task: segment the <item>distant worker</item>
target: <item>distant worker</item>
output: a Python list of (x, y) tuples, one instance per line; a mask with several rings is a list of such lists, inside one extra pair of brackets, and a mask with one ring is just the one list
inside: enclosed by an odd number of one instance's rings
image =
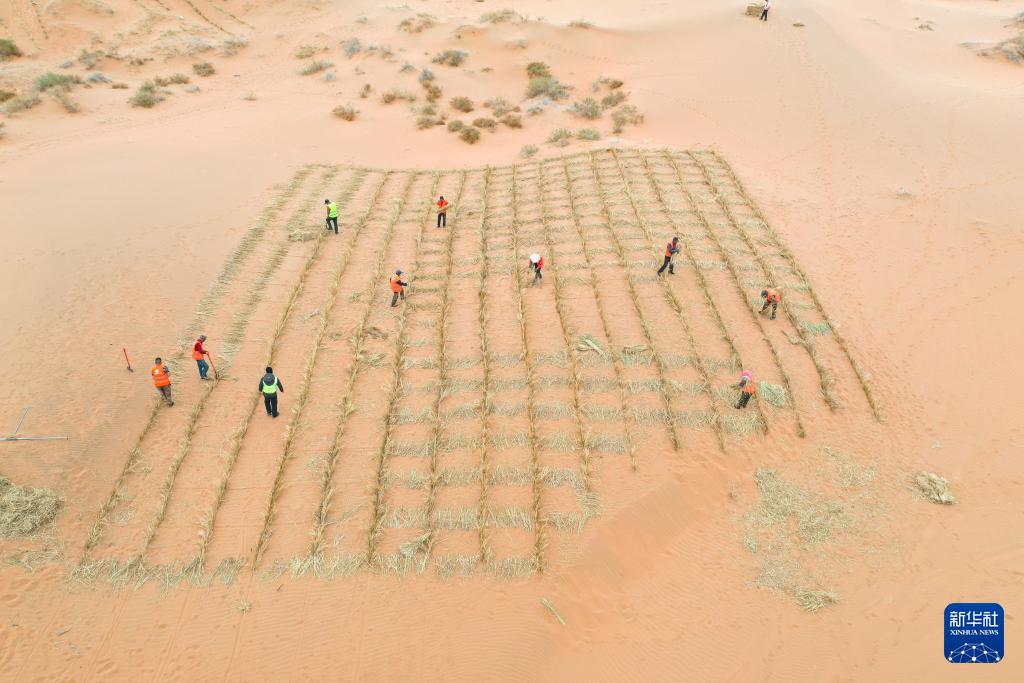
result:
[(338, 234), (338, 208), (335, 202), (325, 198), (325, 204), (327, 207), (327, 213), (326, 220), (327, 230), (329, 231), (333, 228), (335, 234)]
[(734, 407), (738, 409), (742, 409), (746, 407), (750, 399), (756, 391), (756, 385), (750, 371), (743, 371), (739, 383), (735, 386), (740, 389), (741, 393), (738, 404)]
[(263, 395), (265, 408), (268, 415), (274, 418), (278, 417), (278, 392), (284, 392), (283, 385), (280, 380), (274, 373), (272, 367), (265, 367), (265, 374), (261, 379), (259, 385), (259, 390)]
[(668, 267), (669, 274), (674, 276), (674, 264), (673, 259), (674, 255), (680, 251), (678, 244), (678, 237), (673, 237), (671, 241), (666, 244), (664, 255), (664, 261), (661, 267), (656, 274), (661, 275)]
[(403, 302), (405, 301), (404, 288), (409, 284), (401, 280), (401, 276), (403, 275), (403, 271), (399, 269), (395, 271), (394, 275), (390, 279), (390, 286), (393, 294), (391, 303), (391, 307), (395, 307), (400, 296)]
[(197, 363), (200, 379), (205, 380), (210, 379), (206, 376), (209, 369), (209, 364), (205, 359), (210, 353), (205, 349), (203, 344), (207, 338), (205, 335), (200, 335), (194, 344), (192, 352), (192, 357)]
[(529, 267), (533, 268), (534, 273), (534, 277), (531, 282), (530, 286), (541, 284), (542, 274), (542, 270), (544, 265), (544, 261), (540, 254), (535, 253), (530, 256)]
[(171, 382), (168, 369), (160, 357), (156, 357), (151, 372), (155, 386), (165, 403), (170, 407), (174, 405), (172, 398), (171, 386)]
[(764, 313), (770, 306), (772, 308), (770, 319), (774, 320), (776, 317), (776, 312), (781, 299), (781, 294), (775, 289), (770, 288), (761, 291), (761, 297), (765, 300), (760, 313)]
[(436, 203), (437, 209), (437, 228), (446, 227), (446, 215), (449, 203), (442, 194)]
[(760, 16), (760, 20), (767, 21), (768, 17), (769, 10), (771, 9), (771, 4), (770, 0), (763, 0), (762, 11)]

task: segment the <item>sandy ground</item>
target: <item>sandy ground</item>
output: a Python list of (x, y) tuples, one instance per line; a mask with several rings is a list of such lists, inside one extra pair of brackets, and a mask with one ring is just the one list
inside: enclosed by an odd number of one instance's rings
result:
[[(46, 2), (14, 1), (3, 8), (3, 33), (16, 39), (28, 56), (0, 66), (4, 86), (18, 88), (92, 44), (157, 58), (139, 67), (106, 59), (97, 69), (134, 87), (146, 77), (189, 71), (194, 57), (165, 55), (201, 39), (219, 45), (231, 31), (250, 41), (229, 58), (219, 46), (204, 54), (219, 70), (192, 95), (180, 88), (150, 111), (126, 105), (130, 90), (74, 89), (83, 111), (71, 116), (51, 100), (7, 119), (0, 155), (3, 246), (0, 417), (12, 427), (24, 406), (33, 406), (22, 432), (68, 434), (70, 442), (3, 444), (0, 471), (20, 484), (52, 487), (67, 499), (56, 530), (48, 538), (0, 544), (3, 557), (58, 543), (63, 557), (30, 573), (17, 566), (0, 569), (0, 671), (9, 679), (383, 679), (925, 680), (965, 675), (941, 659), (942, 608), (952, 601), (998, 601), (1008, 612), (1007, 661), (971, 670), (973, 680), (1022, 678), (1014, 616), (1024, 595), (1021, 399), (1014, 386), (1023, 369), (1014, 342), (1020, 335), (1021, 175), (1024, 70), (977, 56), (960, 43), (1003, 39), (1020, 2), (778, 2), (767, 25), (742, 15), (742, 3), (519, 3), (513, 8), (536, 21), (488, 26), (475, 22), (491, 2), (418, 2), (409, 10), (366, 3)], [(638, 472), (607, 459), (595, 474), (604, 509), (579, 535), (554, 536), (545, 573), (524, 579), (356, 576), (270, 580), (245, 570), (228, 586), (122, 589), (67, 584), (92, 526), (152, 408), (147, 359), (172, 353), (211, 282), (264, 208), (307, 163), (341, 166), (331, 187), (344, 188), (349, 167), (451, 169), (514, 164), (523, 144), (539, 144), (541, 158), (588, 149), (583, 141), (561, 150), (542, 143), (554, 127), (582, 125), (567, 113), (550, 111), (468, 146), (440, 127), (419, 132), (405, 107), (358, 99), (360, 86), (417, 88), (414, 75), (397, 73), (404, 60), (423, 67), (432, 53), (452, 46), (471, 52), (465, 70), (433, 66), (449, 95), (519, 97), (525, 62), (542, 59), (581, 93), (600, 74), (622, 80), (646, 122), (603, 140), (593, 147), (711, 148), (726, 158), (792, 251), (875, 382), (886, 420), (875, 424), (847, 365), (839, 386), (845, 408), (832, 414), (816, 396), (802, 412), (808, 435), (800, 440), (789, 426), (718, 449), (710, 432), (694, 436), (695, 448), (674, 453), (660, 436), (639, 454)], [(840, 602), (810, 615), (784, 595), (754, 586), (758, 561), (743, 549), (741, 517), (756, 501), (752, 473), (764, 465), (795, 474), (812, 472), (827, 445), (873, 466), (878, 517), (819, 565)], [(229, 487), (210, 553), (221, 558), (253, 540), (231, 525), (244, 519), (249, 495)], [(959, 504), (938, 508), (916, 498), (905, 482), (921, 467), (950, 478)], [(299, 75), (294, 50), (302, 44), (327, 45), (337, 80)], [(394, 47), (396, 62), (365, 54), (347, 60), (339, 45), (351, 36)], [(173, 524), (154, 538), (153, 553), (170, 559), (186, 533)], [(438, 16), (438, 27), (408, 36), (395, 25), (418, 10)], [(293, 280), (314, 242), (302, 242), (282, 264), (280, 289)], [(111, 532), (110, 548), (128, 547), (147, 526), (140, 520)], [(802, 356), (793, 365), (797, 387), (815, 387), (814, 367)], [(254, 436), (280, 447), (281, 429), (260, 421)], [(329, 110), (349, 102), (362, 110), (356, 122), (340, 121)], [(369, 273), (375, 252), (355, 250), (353, 274)], [(238, 370), (239, 382), (255, 384), (264, 351), (253, 350), (254, 371)], [(319, 194), (311, 177), (284, 210)], [(414, 258), (413, 232), (406, 231), (396, 247), (405, 260)], [(348, 444), (373, 433), (374, 425), (358, 423)], [(302, 359), (289, 357), (291, 383), (298, 385)], [(156, 432), (172, 454), (179, 432)], [(126, 373), (119, 352), (124, 346), (139, 371)], [(238, 476), (257, 478), (248, 461), (243, 450)], [(563, 627), (541, 606), (547, 598), (567, 623)], [(167, 514), (189, 517), (186, 495)], [(515, 328), (496, 333), (499, 343), (515, 341)], [(182, 475), (202, 484), (203, 468)], [(245, 408), (241, 398), (220, 410)], [(326, 264), (309, 277), (327, 278)], [(581, 18), (592, 28), (566, 27)]]

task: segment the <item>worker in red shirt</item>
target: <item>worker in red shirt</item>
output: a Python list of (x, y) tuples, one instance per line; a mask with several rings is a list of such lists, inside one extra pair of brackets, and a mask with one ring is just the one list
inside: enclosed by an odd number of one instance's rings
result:
[(209, 356), (209, 352), (205, 349), (203, 344), (207, 338), (205, 335), (200, 335), (195, 342), (193, 346), (192, 357), (196, 362), (201, 380), (208, 380), (207, 373), (209, 369), (209, 364), (205, 358)]
[(155, 386), (164, 402), (170, 407), (174, 405), (171, 393), (171, 381), (169, 375), (169, 370), (160, 357), (156, 357), (154, 363), (151, 373)]
[(399, 269), (395, 271), (394, 275), (390, 279), (390, 286), (393, 294), (391, 303), (391, 307), (395, 307), (400, 296), (403, 302), (405, 302), (404, 287), (409, 285), (400, 279), (403, 274), (403, 271)]
[(781, 294), (775, 289), (770, 288), (761, 291), (761, 296), (765, 301), (760, 313), (764, 313), (770, 306), (772, 308), (770, 319), (774, 320), (776, 317), (776, 312), (781, 299)]
[(437, 228), (446, 227), (446, 215), (449, 203), (442, 194), (436, 203), (437, 211)]
[(679, 252), (678, 237), (673, 237), (671, 241), (666, 244), (664, 256), (664, 261), (661, 267), (657, 272), (658, 276), (662, 274), (667, 267), (670, 275), (674, 275), (674, 267), (673, 258), (675, 254)]
[(540, 254), (535, 253), (530, 256), (529, 266), (534, 270), (534, 277), (531, 282), (530, 286), (536, 285), (541, 283), (542, 275), (542, 269), (544, 265), (544, 261)]

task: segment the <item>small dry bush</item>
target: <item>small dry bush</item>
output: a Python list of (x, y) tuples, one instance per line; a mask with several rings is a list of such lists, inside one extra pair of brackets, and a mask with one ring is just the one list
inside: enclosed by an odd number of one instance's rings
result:
[(488, 12), (480, 16), (479, 23), (489, 23), (494, 24), (514, 22), (518, 23), (524, 21), (524, 17), (513, 10), (509, 9), (500, 10)]
[(353, 121), (359, 113), (357, 109), (350, 105), (339, 105), (332, 110), (333, 115), (346, 121)]
[(441, 88), (435, 84), (431, 83), (424, 86), (425, 96), (429, 102), (435, 102), (442, 96), (443, 92)]
[(140, 85), (138, 89), (129, 101), (133, 107), (152, 108), (164, 98), (158, 93), (157, 86), (153, 81), (146, 81)]
[(418, 77), (419, 82), (425, 85), (434, 80), (435, 76), (431, 70), (427, 68), (423, 68), (421, 72)]
[(50, 95), (69, 113), (78, 113), (80, 110), (80, 106), (73, 100), (71, 98), (67, 89), (57, 88), (50, 90)]
[(473, 126), (483, 129), (492, 129), (496, 127), (497, 123), (494, 119), (487, 117), (482, 117), (474, 120), (473, 122)]
[(9, 115), (32, 108), (40, 104), (41, 99), (37, 93), (30, 92), (10, 99), (4, 104), (3, 109), (4, 114)]
[(62, 505), (62, 499), (52, 490), (41, 488), (25, 488), (15, 485), (5, 477), (0, 476), (0, 538), (20, 538), (32, 535), (53, 522)]
[(301, 69), (299, 73), (302, 75), (311, 75), (325, 70), (333, 66), (332, 62), (324, 60), (312, 60)]
[(111, 84), (111, 88), (114, 89), (129, 89), (129, 88), (128, 84), (121, 82), (115, 82)]
[(6, 133), (5, 128), (5, 124), (4, 122), (0, 122), (0, 140), (4, 137)]
[(363, 50), (361, 42), (358, 38), (353, 37), (342, 43), (342, 48), (348, 58), (350, 59)]
[(417, 129), (427, 129), (435, 127), (439, 125), (444, 125), (444, 120), (436, 116), (427, 114), (422, 114), (416, 118)]
[(449, 121), (447, 125), (447, 129), (451, 132), (459, 132), (465, 128), (465, 123), (458, 119), (454, 119)]
[(626, 104), (620, 106), (612, 112), (613, 132), (617, 133), (621, 133), (624, 129), (626, 125), (638, 125), (642, 123), (644, 119), (643, 115), (635, 106)]
[(391, 89), (382, 94), (382, 102), (389, 105), (397, 100), (402, 100), (410, 102), (414, 102), (417, 98), (416, 94), (409, 91), (398, 89)]
[(465, 113), (473, 112), (474, 108), (473, 102), (468, 97), (462, 96), (458, 96), (452, 98), (449, 102), (450, 106), (458, 111)]
[(373, 89), (371, 84), (367, 83), (362, 86), (359, 94), (360, 98), (365, 99), (371, 94)]
[(522, 147), (520, 151), (520, 156), (524, 158), (530, 158), (537, 154), (539, 150), (538, 146), (531, 144), (529, 144)]
[(601, 136), (599, 132), (595, 129), (589, 128), (583, 128), (576, 131), (576, 137), (581, 140), (594, 141), (599, 140)]
[(492, 110), (494, 116), (499, 118), (512, 111), (514, 107), (506, 98), (500, 97), (494, 97), (484, 101), (484, 107)]
[(88, 69), (93, 69), (106, 54), (102, 51), (97, 51), (95, 52), (84, 49), (82, 49), (76, 61)]
[(299, 59), (310, 59), (322, 49), (316, 46), (310, 45), (300, 45), (295, 52), (295, 57)]
[(939, 475), (931, 472), (923, 471), (917, 473), (914, 479), (914, 484), (924, 497), (936, 504), (951, 505), (956, 502), (955, 498), (952, 494), (947, 480)]
[(190, 79), (186, 74), (177, 73), (167, 77), (156, 77), (153, 79), (155, 84), (160, 87), (165, 87), (171, 85), (179, 85), (188, 84)]
[(593, 24), (588, 21), (584, 20), (574, 20), (569, 22), (568, 26), (573, 28), (577, 28), (588, 29), (593, 27)]
[(616, 107), (627, 99), (627, 94), (621, 90), (617, 90), (610, 93), (602, 98), (601, 103), (601, 107), (604, 109), (608, 109)]
[(227, 57), (234, 56), (239, 50), (248, 46), (249, 44), (249, 39), (242, 36), (230, 36), (221, 43), (221, 54)]
[(559, 100), (568, 97), (568, 86), (549, 76), (531, 78), (528, 84), (526, 95), (528, 99), (540, 96), (545, 96), (555, 100)]
[(406, 18), (398, 24), (398, 29), (411, 34), (418, 33), (431, 28), (436, 25), (436, 20), (434, 16), (427, 13), (419, 13), (414, 16)]
[(2, 38), (4, 39), (0, 39), (0, 61), (6, 60), (22, 56), (23, 54), (18, 46), (10, 39)]
[(510, 113), (503, 116), (501, 120), (503, 124), (504, 124), (510, 128), (522, 128), (522, 120), (521, 116), (517, 114)]
[(214, 75), (216, 71), (215, 67), (209, 62), (200, 62), (192, 65), (193, 72), (198, 76), (203, 77), (208, 77)]
[(570, 110), (574, 115), (591, 120), (599, 118), (602, 114), (602, 110), (600, 105), (594, 98), (588, 97), (583, 100), (573, 103)]
[(548, 65), (543, 62), (532, 62), (527, 65), (526, 69), (528, 77), (533, 78), (545, 78), (552, 77), (552, 74)]
[(468, 56), (467, 52), (459, 50), (446, 50), (434, 56), (432, 62), (446, 66), (457, 67), (463, 64)]
[(53, 72), (47, 72), (37, 77), (35, 81), (35, 86), (36, 90), (43, 92), (53, 88), (69, 89), (73, 85), (81, 83), (81, 78), (75, 75), (58, 74)]
[(256, 101), (257, 97), (255, 93), (251, 91), (244, 95), (242, 99), (246, 101)]
[(0, 89), (0, 104), (14, 98), (16, 93), (12, 91), (4, 90)]
[(548, 137), (546, 141), (548, 143), (559, 147), (563, 147), (567, 146), (573, 137), (572, 132), (566, 128), (557, 128)]
[(463, 127), (459, 134), (460, 139), (469, 144), (475, 144), (480, 138), (480, 132), (478, 129), (471, 127)]

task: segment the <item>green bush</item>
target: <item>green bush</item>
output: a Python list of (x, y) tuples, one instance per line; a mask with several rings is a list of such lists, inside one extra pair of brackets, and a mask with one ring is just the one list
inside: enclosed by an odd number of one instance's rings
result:
[(9, 100), (5, 103), (3, 109), (4, 113), (9, 115), (35, 107), (42, 101), (36, 92), (30, 92)]
[(596, 129), (586, 128), (576, 130), (576, 136), (578, 139), (590, 141), (595, 141), (600, 139), (600, 133)]
[(54, 88), (68, 89), (75, 84), (81, 83), (81, 79), (77, 76), (73, 75), (58, 74), (53, 72), (47, 72), (37, 77), (35, 83), (36, 89), (41, 92)]
[(201, 62), (192, 65), (193, 72), (198, 76), (203, 77), (208, 77), (213, 75), (217, 72), (215, 68), (210, 62)]
[(627, 99), (627, 94), (621, 91), (613, 91), (601, 99), (601, 108), (606, 109), (616, 107)]
[(447, 129), (451, 132), (459, 132), (465, 128), (465, 124), (462, 120), (454, 119), (449, 121), (447, 125)]
[(542, 62), (531, 62), (526, 66), (527, 75), (531, 78), (548, 78), (553, 76), (548, 65)]
[(128, 100), (133, 107), (151, 108), (163, 99), (157, 90), (156, 84), (152, 81), (146, 81), (138, 87), (138, 91)]
[(543, 95), (549, 97), (554, 100), (559, 100), (568, 97), (568, 88), (556, 79), (548, 76), (531, 78), (529, 82), (526, 94), (527, 98), (531, 98)]
[(573, 137), (572, 132), (566, 128), (558, 128), (552, 132), (546, 140), (549, 144), (553, 144), (559, 147), (567, 146)]
[(12, 40), (4, 38), (5, 39), (0, 39), (0, 61), (22, 56), (22, 53), (20, 49)]
[(463, 96), (459, 96), (451, 99), (449, 103), (456, 110), (464, 113), (468, 113), (474, 111), (474, 106), (472, 102), (468, 97)]
[(539, 150), (538, 146), (531, 144), (529, 144), (522, 147), (520, 151), (520, 155), (524, 158), (530, 158), (536, 154)]
[(580, 101), (574, 102), (571, 108), (571, 112), (577, 116), (588, 119), (595, 119), (600, 118), (602, 111), (600, 104), (593, 98), (589, 97)]
[(436, 55), (431, 62), (447, 66), (457, 67), (463, 64), (469, 53), (459, 50), (447, 50)]
[(635, 106), (626, 104), (619, 107), (612, 112), (613, 128), (613, 133), (621, 133), (626, 125), (638, 125), (643, 122), (644, 117)]

